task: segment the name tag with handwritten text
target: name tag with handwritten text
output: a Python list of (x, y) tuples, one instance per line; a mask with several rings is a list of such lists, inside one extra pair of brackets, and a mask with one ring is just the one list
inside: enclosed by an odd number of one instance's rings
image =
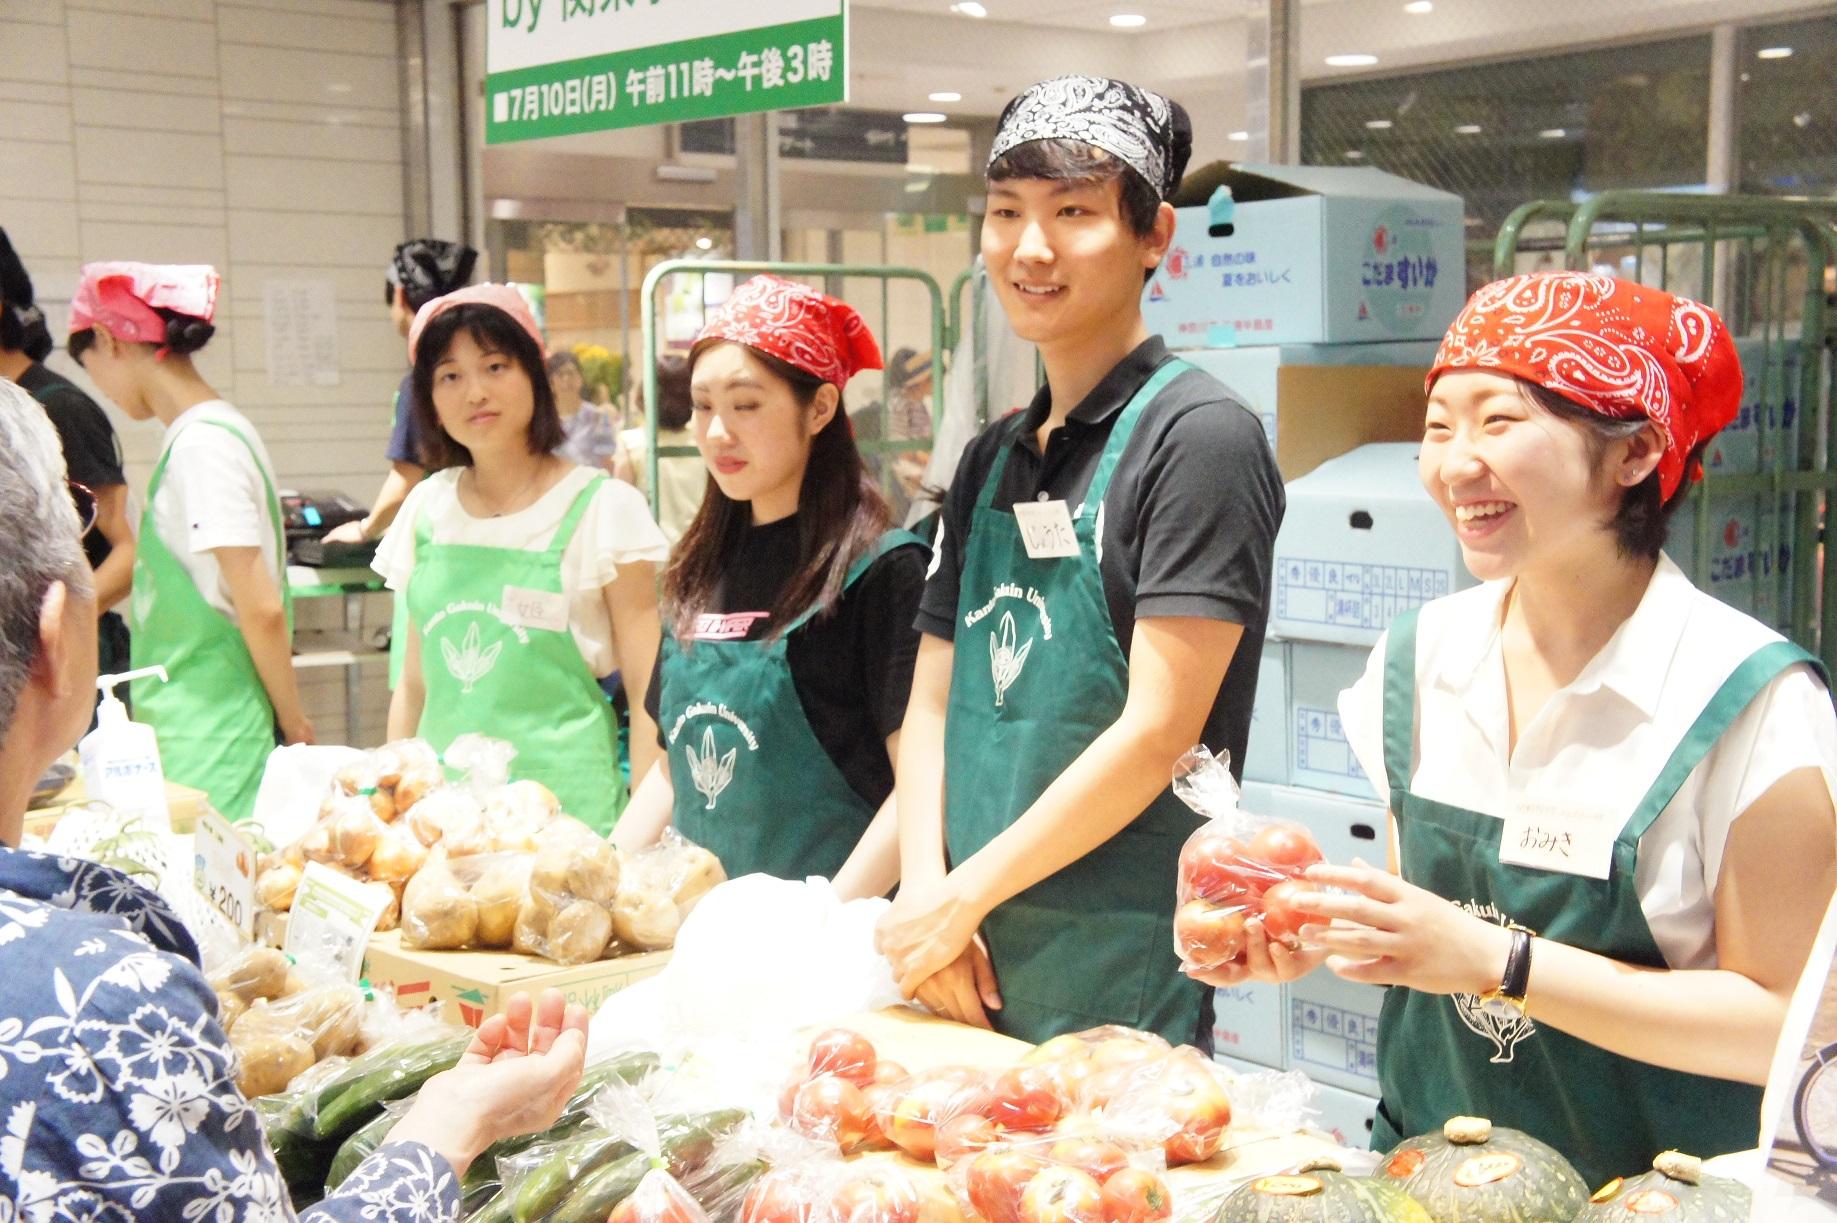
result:
[(1614, 845), (1624, 821), (1606, 810), (1521, 800), (1504, 821), (1499, 854), (1501, 863), (1604, 880), (1608, 878), (1612, 867)]
[(500, 601), (500, 618), (505, 625), (553, 631), (565, 631), (569, 624), (569, 609), (566, 594), (539, 591), (507, 585), (503, 590)]
[(1079, 556), (1079, 548), (1071, 516), (1066, 502), (1062, 500), (1016, 502), (1013, 507), (1027, 554), (1032, 559), (1069, 558)]

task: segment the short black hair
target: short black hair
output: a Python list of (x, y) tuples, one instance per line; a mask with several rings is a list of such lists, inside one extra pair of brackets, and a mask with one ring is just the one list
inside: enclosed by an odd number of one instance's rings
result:
[(693, 414), (693, 401), (691, 393), (691, 371), (689, 361), (682, 356), (670, 354), (658, 357), (656, 365), (657, 407), (658, 428), (677, 431), (688, 426)]
[[(1689, 482), (1682, 483), (1667, 502), (1663, 499), (1660, 476), (1656, 470), (1639, 484), (1625, 490), (1618, 509), (1610, 521), (1620, 553), (1627, 558), (1658, 559), (1667, 541), (1670, 521), (1688, 492)], [(1585, 429), (1591, 458), (1598, 462), (1610, 444), (1636, 435), (1650, 423), (1647, 418), (1613, 418), (1594, 411), (1547, 387), (1520, 379), (1521, 393), (1532, 403), (1560, 419), (1579, 425)], [(1695, 467), (1707, 446), (1708, 438), (1701, 440), (1687, 458), (1686, 472)]]
[(471, 453), (451, 437), (440, 423), (432, 398), (433, 374), (459, 332), (464, 329), (482, 349), (506, 353), (520, 365), (532, 385), (533, 409), (527, 439), (529, 454), (552, 453), (565, 439), (565, 430), (556, 407), (541, 346), (509, 313), (487, 303), (469, 302), (440, 313), (428, 323), (417, 341), (412, 381), (414, 392), (413, 410), (420, 438), (420, 460), (429, 471), (473, 464)]
[[(184, 315), (165, 307), (154, 307), (155, 312), (166, 322), (166, 337), (162, 347), (173, 354), (188, 355), (203, 349), (214, 335), (214, 325), (200, 318)], [(67, 341), (67, 352), (71, 358), (81, 364), (83, 355), (95, 342), (94, 328), (85, 328), (71, 333)]]
[(1119, 182), (1122, 217), (1139, 240), (1151, 235), (1161, 200), (1158, 190), (1130, 165), (1098, 147), (1078, 140), (1048, 139), (1021, 143), (994, 160), (988, 168), (987, 180), (991, 183), (1007, 180), (1027, 178), (1057, 181)]
[(551, 376), (559, 371), (564, 367), (570, 366), (578, 373), (585, 374), (582, 365), (575, 353), (567, 349), (559, 349), (549, 354), (546, 360), (546, 370)]

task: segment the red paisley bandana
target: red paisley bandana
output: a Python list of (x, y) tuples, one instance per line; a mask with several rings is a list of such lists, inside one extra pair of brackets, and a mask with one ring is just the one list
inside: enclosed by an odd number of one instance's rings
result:
[(852, 306), (806, 286), (769, 275), (757, 275), (740, 286), (710, 318), (696, 340), (724, 339), (763, 351), (836, 386), (840, 391), (859, 370), (883, 368), (882, 355), (870, 330)]
[(1684, 470), (1690, 450), (1735, 419), (1741, 398), (1742, 375), (1735, 346), (1718, 314), (1700, 303), (1647, 286), (1604, 275), (1561, 271), (1527, 274), (1495, 282), (1475, 292), (1443, 340), (1427, 380), (1430, 390), (1439, 376), (1453, 370), (1482, 370), (1530, 381), (1604, 415), (1617, 418), (1649, 417), (1663, 432), (1667, 447), (1658, 469), (1666, 501), (1684, 483), (1702, 478), (1700, 462)]

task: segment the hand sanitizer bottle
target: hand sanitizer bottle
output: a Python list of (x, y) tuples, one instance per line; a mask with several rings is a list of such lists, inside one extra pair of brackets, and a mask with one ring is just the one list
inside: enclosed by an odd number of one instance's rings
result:
[(99, 676), (96, 684), (101, 693), (97, 727), (81, 740), (78, 750), (88, 798), (108, 803), (124, 816), (136, 816), (155, 828), (170, 831), (171, 822), (156, 734), (151, 726), (132, 721), (115, 690), (122, 683), (151, 675), (166, 683), (168, 677), (163, 666), (154, 666), (125, 673)]

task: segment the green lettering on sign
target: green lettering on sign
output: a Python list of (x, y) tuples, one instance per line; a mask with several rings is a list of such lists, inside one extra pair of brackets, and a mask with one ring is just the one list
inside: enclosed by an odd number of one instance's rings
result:
[(846, 99), (845, 18), (841, 13), (830, 16), (489, 74), (486, 83), (487, 142), (494, 144), (559, 135), (837, 103)]

